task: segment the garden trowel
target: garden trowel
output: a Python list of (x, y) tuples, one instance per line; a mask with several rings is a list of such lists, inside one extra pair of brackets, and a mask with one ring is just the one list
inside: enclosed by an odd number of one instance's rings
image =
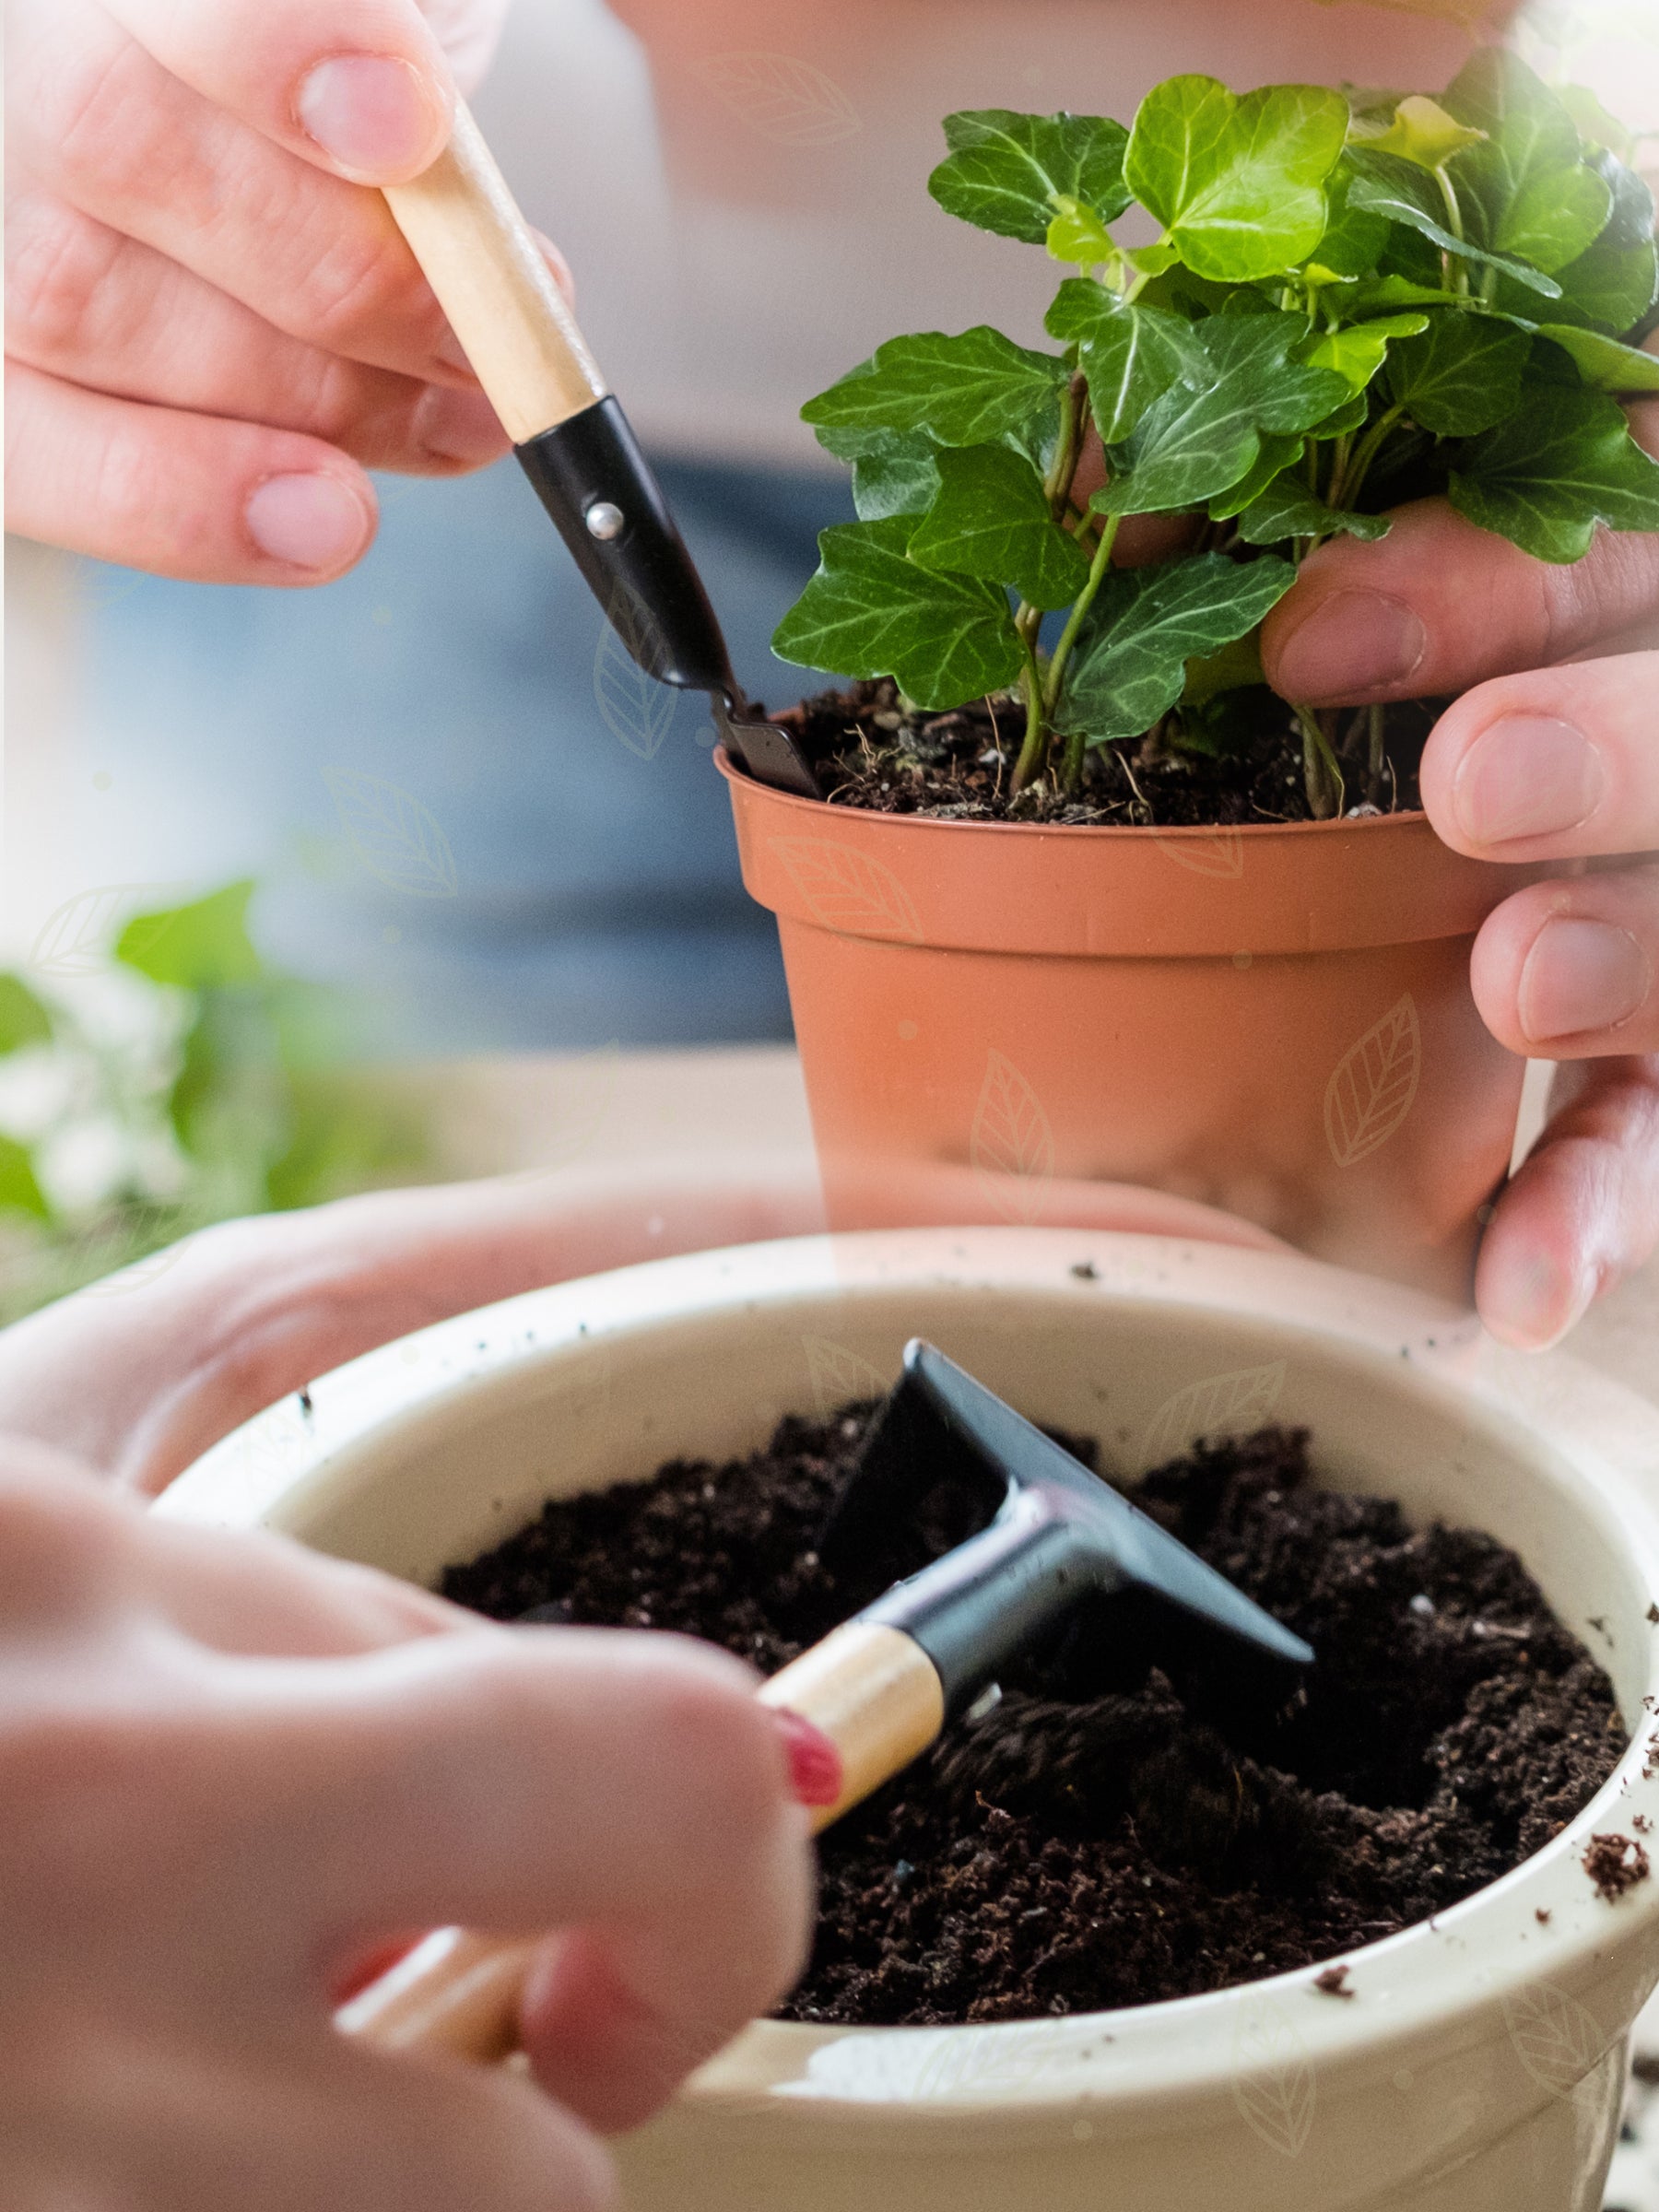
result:
[(818, 780), (793, 734), (755, 713), (742, 696), (716, 617), (659, 486), (466, 106), (457, 100), (452, 139), (436, 162), (410, 182), (386, 188), (384, 197), (514, 446), (515, 453), (626, 651), (651, 677), (667, 685), (709, 692), (717, 730), (730, 756), (756, 780), (806, 796), (818, 796)]
[[(814, 1809), (814, 1828), (821, 1830), (916, 1759), (997, 1678), (1000, 1668), (1088, 1601), (1137, 1592), (1237, 1641), (1241, 1646), (1298, 1669), (1313, 1661), (1313, 1650), (937, 1349), (919, 1339), (907, 1346), (900, 1379), (874, 1422), (825, 1543), (855, 1550), (874, 1527), (945, 1480), (990, 1483), (1001, 1499), (989, 1524), (870, 1604), (759, 1687), (759, 1701), (806, 1720), (834, 1745), (841, 1762), (840, 1793)], [(391, 2048), (436, 2047), (480, 2059), (500, 2058), (513, 2047), (522, 1979), (538, 1946), (445, 1928), (429, 1938), (335, 2016), (340, 2027)]]

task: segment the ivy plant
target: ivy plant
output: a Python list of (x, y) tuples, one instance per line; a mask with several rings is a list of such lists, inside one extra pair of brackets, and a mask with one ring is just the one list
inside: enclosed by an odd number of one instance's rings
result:
[[(772, 641), (782, 657), (853, 677), (891, 677), (913, 707), (938, 712), (1013, 690), (1025, 718), (1012, 789), (1078, 786), (1090, 748), (1142, 738), (1213, 753), (1261, 722), (1260, 625), (1313, 547), (1337, 534), (1382, 536), (1389, 506), (1430, 493), (1546, 562), (1577, 561), (1598, 528), (1659, 530), (1659, 467), (1631, 437), (1620, 397), (1659, 390), (1659, 359), (1639, 349), (1659, 294), (1651, 194), (1607, 140), (1618, 135), (1594, 103), (1556, 93), (1513, 56), (1486, 49), (1439, 96), (1377, 99), (1294, 84), (1236, 95), (1212, 77), (1183, 74), (1154, 88), (1128, 128), (1103, 117), (983, 110), (950, 115), (929, 192), (951, 216), (1042, 250), (1065, 270), (1044, 320), (1049, 347), (1025, 346), (991, 326), (894, 336), (801, 410), (827, 450), (851, 465), (857, 521), (822, 533), (821, 565)], [(1310, 812), (1327, 818), (1345, 805), (1344, 777), (1327, 717), (1295, 707)], [(1175, 552), (1149, 568), (1112, 565), (1121, 525), (1142, 515), (1176, 516)], [(1365, 738), (1371, 791), (1382, 771), (1383, 719), (1372, 713)]]

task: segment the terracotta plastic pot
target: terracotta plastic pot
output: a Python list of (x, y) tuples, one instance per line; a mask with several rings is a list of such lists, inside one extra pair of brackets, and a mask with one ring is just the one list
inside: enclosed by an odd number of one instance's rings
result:
[(741, 775), (724, 757), (747, 890), (777, 917), (830, 1221), (839, 1229), (957, 1220), (1039, 1223), (1088, 1218), (1087, 1184), (1105, 1180), (1152, 1185), (1239, 1214), (1312, 1253), (1453, 1295), (1466, 1295), (1481, 1213), (1508, 1169), (1524, 1067), (1481, 1024), (1466, 980), (1473, 934), (1520, 877), (1448, 851), (1418, 814), (1330, 823), (1169, 830), (968, 823), (838, 807), (782, 794)]
[(1130, 1473), (1207, 1433), (1277, 1419), (1310, 1424), (1324, 1480), (1397, 1497), (1414, 1522), (1440, 1516), (1488, 1528), (1522, 1554), (1559, 1614), (1606, 1665), (1635, 1742), (1592, 1805), (1539, 1854), (1451, 1912), (1352, 1955), (1347, 2002), (1315, 1992), (1312, 1971), (1132, 2011), (969, 2029), (837, 2030), (759, 2022), (702, 2071), (665, 2114), (618, 2147), (630, 2212), (1595, 2212), (1618, 2125), (1629, 2026), (1659, 1971), (1659, 1878), (1605, 1902), (1582, 1866), (1588, 1836), (1659, 1821), (1659, 1778), (1651, 1778), (1659, 1533), (1641, 1489), (1659, 1476), (1659, 1413), (1559, 1353), (1531, 1363), (1482, 1340), (1470, 1319), (1441, 1302), (1290, 1255), (1102, 1233), (981, 1230), (821, 1238), (669, 1261), (529, 1294), (375, 1351), (262, 1416), (184, 1474), (156, 1510), (201, 1523), (275, 1525), (321, 1547), (422, 1582), (534, 1517), (543, 1498), (646, 1474), (669, 1454), (747, 1452), (783, 1412), (832, 1405), (891, 1379), (907, 1335), (924, 1332), (1039, 1418), (1100, 1436), (1109, 1464)]

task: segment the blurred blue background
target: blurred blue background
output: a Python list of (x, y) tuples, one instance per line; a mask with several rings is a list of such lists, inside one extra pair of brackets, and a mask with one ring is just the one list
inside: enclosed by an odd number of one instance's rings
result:
[[(605, 621), (514, 462), (464, 479), (381, 478), (382, 532), (359, 568), (324, 591), (283, 593), (178, 583), (88, 565), (79, 721), (91, 781), (121, 791), (105, 879), (257, 876), (259, 941), (280, 966), (351, 987), (363, 1009), (365, 1055), (788, 1039), (791, 1029), (773, 921), (745, 896), (705, 699), (648, 686), (605, 642)], [(775, 706), (802, 695), (818, 680), (773, 659), (767, 640), (815, 564), (817, 530), (853, 512), (839, 478), (787, 469), (662, 461), (659, 474), (721, 616), (744, 688)]]

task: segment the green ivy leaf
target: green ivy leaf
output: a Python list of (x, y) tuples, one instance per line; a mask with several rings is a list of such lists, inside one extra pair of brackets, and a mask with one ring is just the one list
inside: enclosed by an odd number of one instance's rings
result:
[(1078, 544), (1054, 524), (1042, 484), (1029, 461), (1005, 445), (984, 445), (941, 452), (938, 456), (939, 492), (908, 545), (908, 558), (924, 568), (979, 577), (999, 584), (1010, 584), (1034, 606), (1052, 610), (1071, 604), (1087, 580), (1089, 564)]
[(1446, 164), (1457, 152), (1486, 138), (1486, 131), (1463, 124), (1430, 98), (1414, 94), (1398, 102), (1385, 128), (1361, 127), (1355, 131), (1358, 141), (1431, 171)]
[(1291, 564), (1269, 557), (1244, 564), (1210, 552), (1188, 559), (1109, 573), (1080, 630), (1055, 723), (1061, 730), (1084, 731), (1094, 744), (1141, 734), (1181, 697), (1188, 660), (1206, 656), (1253, 629), (1295, 579)]
[[(1614, 209), (1601, 236), (1585, 253), (1559, 271), (1561, 298), (1554, 318), (1621, 337), (1643, 321), (1659, 295), (1659, 247), (1654, 242), (1654, 209), (1652, 193), (1641, 177), (1609, 154), (1598, 157), (1595, 166), (1610, 186)], [(1506, 283), (1500, 283), (1497, 304), (1524, 312), (1535, 312), (1529, 303), (1516, 301)]]
[(1398, 275), (1386, 275), (1359, 283), (1343, 300), (1344, 312), (1355, 317), (1418, 307), (1467, 306), (1459, 295), (1438, 286), (1422, 285)]
[(903, 517), (891, 518), (830, 526), (819, 535), (820, 567), (774, 634), (771, 648), (783, 659), (854, 677), (891, 677), (918, 705), (938, 712), (1006, 686), (1018, 674), (1024, 660), (1006, 594), (978, 578), (943, 574), (920, 568), (906, 557), (914, 524)]
[(1116, 250), (1108, 230), (1095, 213), (1069, 195), (1059, 195), (1057, 212), (1048, 227), (1045, 241), (1047, 252), (1053, 260), (1088, 269), (1113, 257)]
[(37, 1042), (49, 1042), (53, 1035), (52, 1017), (46, 1006), (20, 978), (9, 973), (0, 973), (0, 1055)]
[(900, 432), (822, 427), (817, 432), (819, 443), (828, 451), (852, 465), (854, 509), (861, 520), (878, 520), (893, 514), (923, 514), (939, 490), (936, 463), (939, 449), (924, 432)]
[(928, 193), (948, 212), (982, 229), (1037, 244), (1043, 243), (1062, 198), (1069, 199), (1108, 223), (1124, 211), (1130, 197), (1122, 174), (1127, 135), (1120, 124), (1108, 119), (1061, 112), (1047, 117), (994, 109), (962, 112), (946, 117), (944, 128), (951, 153), (928, 177)]
[(1216, 79), (1196, 75), (1174, 76), (1152, 89), (1140, 105), (1125, 156), (1124, 177), (1135, 194), (1155, 216), (1190, 269), (1216, 279), (1241, 279), (1271, 275), (1307, 258), (1318, 246), (1328, 218), (1324, 185), (1341, 154), (1349, 119), (1347, 105), (1335, 93), (1311, 86), (1275, 86), (1237, 98)]
[(1446, 212), (1434, 180), (1421, 170), (1393, 156), (1361, 147), (1349, 150), (1356, 172), (1349, 194), (1352, 204), (1402, 224), (1442, 250), (1471, 262), (1496, 268), (1524, 288), (1551, 299), (1560, 296), (1560, 288), (1552, 277), (1512, 257), (1488, 249), (1471, 239), (1459, 240), (1446, 226)]
[(241, 879), (191, 904), (134, 916), (124, 926), (113, 949), (113, 958), (160, 984), (198, 991), (260, 982), (265, 971), (246, 933), (246, 910), (254, 887), (253, 879)]
[(1634, 134), (1618, 119), (1613, 117), (1592, 89), (1580, 84), (1566, 84), (1557, 88), (1557, 96), (1573, 122), (1583, 145), (1591, 149), (1611, 151), (1620, 161), (1629, 162), (1634, 158), (1638, 143)]
[[(1210, 654), (1194, 657), (1187, 663), (1180, 703), (1184, 707), (1199, 707), (1229, 691), (1265, 684), (1261, 656), (1259, 629), (1253, 629)], [(1220, 749), (1201, 734), (1195, 749), (1215, 753)]]
[(1370, 411), (1370, 397), (1368, 390), (1348, 395), (1338, 407), (1313, 426), (1308, 434), (1314, 441), (1324, 441), (1353, 433), (1365, 426)]
[(1336, 276), (1356, 278), (1367, 276), (1374, 270), (1386, 247), (1390, 226), (1385, 218), (1350, 203), (1348, 189), (1355, 172), (1345, 154), (1325, 186), (1328, 207), (1327, 225), (1316, 250), (1318, 265)]
[(1012, 438), (1030, 453), (1053, 437), (1058, 418), (1059, 395), (1071, 372), (1065, 359), (1023, 348), (985, 324), (955, 335), (931, 332), (896, 337), (879, 347), (874, 356), (802, 407), (802, 418), (815, 427), (929, 432), (939, 444), (960, 447)]
[(1210, 381), (1202, 387), (1176, 384), (1152, 404), (1129, 440), (1108, 450), (1112, 477), (1091, 503), (1103, 512), (1130, 513), (1167, 511), (1205, 500), (1239, 481), (1256, 461), (1264, 430), (1289, 436), (1305, 429), (1348, 396), (1346, 381), (1332, 371), (1290, 360), (1288, 349), (1305, 335), (1300, 317), (1270, 314), (1213, 317), (1194, 331), (1208, 360)]
[(1624, 413), (1615, 401), (1598, 393), (1555, 384), (1525, 387), (1518, 412), (1475, 441), (1450, 477), (1448, 497), (1458, 512), (1545, 560), (1570, 564), (1588, 550), (1598, 520), (1618, 530), (1659, 531), (1659, 467), (1632, 439)]
[(52, 1210), (36, 1179), (29, 1152), (24, 1146), (8, 1135), (0, 1135), (0, 1210), (22, 1212), (44, 1220), (51, 1219)]
[(1391, 526), (1387, 517), (1330, 508), (1304, 485), (1287, 474), (1275, 478), (1253, 501), (1240, 511), (1237, 532), (1244, 543), (1254, 546), (1271, 545), (1294, 537), (1320, 538), (1343, 533), (1370, 543), (1385, 535)]
[(1311, 366), (1329, 369), (1345, 378), (1353, 393), (1364, 392), (1386, 358), (1391, 341), (1418, 334), (1428, 327), (1429, 318), (1419, 312), (1409, 312), (1346, 325), (1324, 334), (1302, 350), (1301, 359)]
[(1236, 515), (1252, 503), (1280, 474), (1300, 464), (1308, 442), (1302, 436), (1292, 437), (1263, 433), (1256, 461), (1239, 481), (1221, 493), (1212, 496), (1206, 507), (1212, 520), (1227, 520)]
[(1117, 294), (1090, 277), (1065, 279), (1045, 318), (1045, 327), (1054, 338), (1079, 345), (1078, 361), (1088, 382), (1091, 411), (1103, 443), (1111, 444), (1127, 437), (1153, 400), (1171, 384), (1194, 372), (1207, 376), (1207, 359), (1185, 320), (1157, 308), (1125, 304)]
[(1495, 319), (1449, 311), (1436, 315), (1422, 336), (1404, 341), (1392, 351), (1384, 378), (1389, 396), (1425, 429), (1441, 436), (1470, 436), (1489, 429), (1516, 409), (1530, 345), (1524, 333)]
[(1584, 253), (1602, 231), (1611, 212), (1612, 195), (1604, 179), (1585, 160), (1576, 127), (1562, 101), (1517, 56), (1499, 47), (1478, 49), (1448, 89), (1444, 104), (1456, 118), (1485, 133), (1485, 142), (1470, 148), (1458, 164), (1455, 187), (1474, 236), (1494, 253), (1521, 258), (1551, 274)]
[(1553, 323), (1537, 325), (1537, 334), (1563, 349), (1573, 360), (1583, 382), (1599, 390), (1615, 394), (1659, 393), (1659, 357), (1593, 331)]

